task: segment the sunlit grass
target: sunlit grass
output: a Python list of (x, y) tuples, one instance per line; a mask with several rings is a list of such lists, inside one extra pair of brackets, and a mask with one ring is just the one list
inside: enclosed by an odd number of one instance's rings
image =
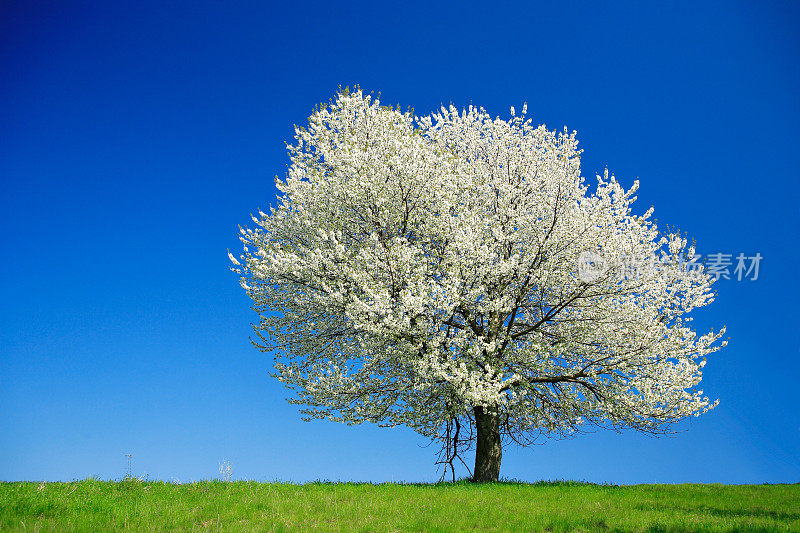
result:
[(466, 482), (437, 484), (275, 483), (206, 481), (188, 484), (173, 484), (132, 479), (115, 482), (88, 480), (68, 483), (0, 482), (0, 529), (36, 531), (187, 530), (237, 531), (618, 531), (800, 531), (800, 485), (657, 485), (613, 486), (566, 482), (525, 484), (509, 483), (478, 485)]

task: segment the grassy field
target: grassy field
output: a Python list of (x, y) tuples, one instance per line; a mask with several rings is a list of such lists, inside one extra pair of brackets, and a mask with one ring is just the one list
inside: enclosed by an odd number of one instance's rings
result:
[(168, 530), (195, 531), (649, 531), (800, 531), (800, 485), (659, 485), (611, 486), (566, 482), (526, 484), (510, 483), (478, 485), (465, 482), (426, 485), (326, 483), (303, 484), (212, 481), (182, 484), (130, 480), (108, 482), (89, 480), (67, 483), (0, 483), (0, 530), (39, 531), (104, 531), (121, 530), (154, 531)]

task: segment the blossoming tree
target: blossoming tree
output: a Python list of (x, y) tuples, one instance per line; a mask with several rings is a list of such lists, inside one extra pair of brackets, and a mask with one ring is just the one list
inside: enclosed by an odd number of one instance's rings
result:
[[(275, 180), (281, 194), (277, 207), (253, 217), (254, 228), (240, 228), (243, 253), (231, 259), (259, 315), (256, 346), (276, 354), (275, 375), (297, 394), (289, 401), (303, 405), (304, 418), (325, 418), (350, 424), (370, 421), (384, 426), (405, 425), (442, 445), (445, 468), (475, 443), (474, 480), (498, 480), (503, 443), (528, 444), (541, 434), (572, 434), (587, 424), (660, 433), (680, 418), (705, 412), (715, 405), (698, 388), (706, 355), (720, 348), (723, 330), (697, 336), (686, 313), (713, 301), (712, 280), (702, 267), (685, 268), (695, 251), (678, 233), (661, 233), (651, 218), (652, 208), (640, 217), (630, 212), (637, 184), (625, 191), (607, 171), (590, 190), (581, 174), (575, 133), (549, 131), (512, 112), (510, 120), (492, 119), (481, 107), (460, 111), (452, 107), (422, 118), (387, 107), (359, 91), (343, 91), (332, 102), (314, 112), (289, 149), (291, 163), (286, 180)], [(627, 273), (631, 258), (650, 259), (649, 267)]]

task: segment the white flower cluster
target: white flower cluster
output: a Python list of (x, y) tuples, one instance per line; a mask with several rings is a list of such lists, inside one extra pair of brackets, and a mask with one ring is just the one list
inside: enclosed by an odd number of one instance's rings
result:
[(580, 171), (580, 153), (574, 131), (552, 132), (513, 112), (511, 120), (492, 119), (482, 108), (446, 109), (422, 118), (384, 106), (361, 91), (340, 93), (333, 103), (313, 113), (306, 128), (297, 128), (287, 179), (275, 182), (281, 194), (277, 208), (253, 218), (254, 228), (240, 230), (245, 253), (231, 259), (261, 318), (256, 327), (262, 350), (275, 350), (277, 377), (298, 393), (292, 401), (305, 406), (305, 416), (355, 423), (369, 420), (385, 425), (405, 424), (434, 439), (447, 419), (469, 416), (476, 405), (498, 412), (508, 435), (556, 431), (568, 434), (586, 421), (653, 431), (680, 418), (704, 412), (715, 405), (697, 389), (706, 355), (719, 349), (724, 330), (699, 336), (688, 326), (687, 312), (713, 301), (712, 276), (691, 274), (667, 260), (658, 275), (624, 280), (610, 274), (581, 280), (577, 266), (580, 255), (591, 251), (613, 264), (627, 257), (693, 257), (694, 250), (679, 234), (662, 234), (651, 220), (652, 208), (641, 217), (630, 213), (637, 184), (625, 191), (607, 171), (590, 194)]

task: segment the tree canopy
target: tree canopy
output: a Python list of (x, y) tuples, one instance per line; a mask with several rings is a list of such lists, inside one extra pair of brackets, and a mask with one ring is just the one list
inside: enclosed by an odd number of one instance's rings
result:
[(483, 108), (444, 108), (426, 117), (381, 105), (379, 99), (358, 91), (341, 91), (331, 103), (316, 110), (288, 148), (291, 162), (286, 179), (275, 179), (280, 195), (276, 206), (253, 217), (253, 227), (239, 229), (244, 252), (231, 260), (258, 312), (256, 345), (276, 355), (275, 376), (296, 393), (290, 401), (303, 405), (303, 416), (353, 423), (368, 421), (387, 426), (406, 425), (428, 438), (443, 442), (450, 467), (459, 447), (477, 443), (475, 479), (498, 479), (501, 439), (525, 444), (540, 434), (572, 434), (587, 423), (659, 433), (683, 417), (702, 414), (716, 405), (698, 389), (706, 355), (719, 349), (724, 329), (699, 335), (690, 327), (690, 312), (713, 301), (713, 277), (692, 261), (695, 250), (680, 233), (660, 230), (652, 219), (653, 208), (638, 216), (631, 211), (638, 182), (626, 191), (607, 170), (590, 188), (582, 176), (576, 132), (548, 130), (512, 110), (510, 119), (492, 118)]

